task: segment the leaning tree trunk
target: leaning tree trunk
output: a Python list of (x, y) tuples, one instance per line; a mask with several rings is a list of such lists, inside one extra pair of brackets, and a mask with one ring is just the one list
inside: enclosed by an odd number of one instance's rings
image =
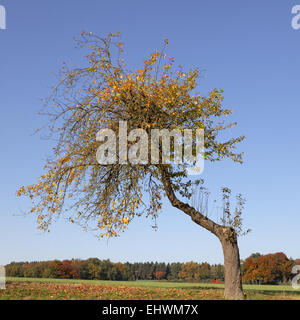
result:
[(241, 271), (240, 264), (239, 250), (238, 247), (236, 234), (234, 230), (226, 229), (229, 230), (226, 236), (220, 238), (222, 246), (224, 257), (225, 286), (225, 290), (224, 293), (225, 299), (238, 300), (244, 299), (244, 295), (242, 287)]
[(176, 197), (170, 177), (167, 170), (161, 167), (162, 181), (167, 197), (172, 205), (191, 217), (192, 221), (216, 235), (220, 241), (222, 245), (224, 256), (225, 282), (225, 289), (224, 293), (225, 299), (236, 300), (244, 299), (244, 296), (242, 288), (242, 284), (239, 251), (237, 243), (237, 236), (235, 230), (231, 227), (219, 225), (204, 215), (188, 204), (181, 201)]

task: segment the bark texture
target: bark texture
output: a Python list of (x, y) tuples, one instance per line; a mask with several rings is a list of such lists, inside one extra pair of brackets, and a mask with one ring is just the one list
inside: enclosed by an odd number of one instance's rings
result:
[(164, 186), (164, 189), (169, 200), (172, 205), (191, 217), (192, 221), (196, 223), (207, 230), (216, 235), (221, 242), (224, 256), (225, 282), (225, 289), (224, 293), (225, 299), (236, 300), (240, 300), (244, 299), (244, 295), (242, 287), (239, 252), (236, 233), (234, 229), (230, 227), (219, 225), (192, 207), (188, 204), (181, 201), (176, 197), (168, 171), (164, 168), (161, 169), (162, 178), (162, 182)]
[(224, 295), (226, 299), (239, 300), (244, 299), (244, 295), (242, 287), (241, 271), (240, 266), (240, 260), (239, 251), (236, 234), (234, 230), (229, 228), (225, 231), (225, 235), (222, 240), (219, 238), (221, 242), (224, 256), (225, 281), (225, 288)]

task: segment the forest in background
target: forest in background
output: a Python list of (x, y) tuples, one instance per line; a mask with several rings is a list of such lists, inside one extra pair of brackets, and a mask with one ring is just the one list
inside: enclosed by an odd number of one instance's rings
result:
[[(101, 280), (118, 280), (123, 281), (146, 280), (159, 280), (222, 283), (224, 280), (224, 266), (220, 264), (210, 264), (206, 262), (200, 263), (191, 261), (186, 263), (176, 262), (171, 263), (157, 262), (144, 262), (130, 263), (112, 262), (109, 260), (101, 260), (97, 258), (90, 258), (86, 260), (79, 259), (25, 262), (12, 262), (5, 266), (6, 270), (6, 275), (12, 277), (47, 278)], [(257, 284), (285, 284), (290, 282), (293, 276), (291, 272), (293, 265), (300, 265), (300, 259), (288, 259), (284, 253), (280, 252), (278, 253), (263, 255), (255, 253), (246, 259), (241, 261), (242, 276), (244, 283)]]

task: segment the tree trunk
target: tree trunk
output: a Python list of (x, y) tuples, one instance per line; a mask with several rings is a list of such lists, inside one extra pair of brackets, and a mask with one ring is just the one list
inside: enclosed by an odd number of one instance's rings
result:
[(188, 204), (181, 201), (176, 197), (171, 180), (166, 169), (161, 168), (162, 180), (166, 194), (173, 207), (177, 208), (186, 214), (191, 217), (192, 221), (214, 234), (216, 235), (221, 242), (223, 250), (224, 256), (225, 280), (225, 299), (240, 300), (245, 298), (243, 293), (242, 286), (240, 263), (239, 251), (237, 243), (237, 235), (235, 231), (232, 227), (219, 225)]
[(242, 285), (239, 251), (237, 241), (235, 234), (234, 233), (234, 237), (220, 239), (222, 245), (224, 257), (225, 285), (225, 289), (224, 293), (225, 299), (236, 300), (241, 300), (245, 299), (242, 287)]

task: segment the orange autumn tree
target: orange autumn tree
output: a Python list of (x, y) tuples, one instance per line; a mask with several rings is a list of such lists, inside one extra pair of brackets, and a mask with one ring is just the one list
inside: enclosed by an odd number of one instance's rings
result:
[[(122, 58), (123, 46), (118, 34), (110, 34), (104, 39), (83, 31), (78, 44), (88, 48), (87, 63), (82, 68), (68, 69), (64, 67), (60, 75), (60, 80), (54, 88), (46, 106), (49, 119), (49, 128), (58, 141), (51, 158), (45, 163), (45, 172), (36, 184), (20, 188), (16, 194), (29, 196), (34, 203), (30, 212), (36, 214), (39, 228), (48, 230), (53, 220), (64, 212), (71, 221), (96, 231), (100, 237), (114, 237), (124, 231), (133, 218), (144, 214), (155, 219), (162, 207), (162, 199), (165, 194), (173, 206), (191, 217), (192, 221), (216, 235), (220, 239), (224, 253), (225, 273), (225, 297), (232, 299), (243, 299), (237, 238), (239, 230), (235, 229), (235, 221), (240, 229), (238, 210), (236, 220), (226, 219), (220, 225), (206, 217), (204, 213), (183, 201), (191, 198), (193, 184), (199, 184), (199, 180), (192, 179), (187, 173), (187, 163), (174, 164), (174, 150), (171, 150), (171, 164), (154, 164), (134, 165), (130, 163), (122, 164), (118, 161), (114, 164), (104, 165), (99, 164), (96, 159), (96, 151), (100, 144), (95, 138), (100, 129), (109, 128), (118, 133), (118, 121), (127, 121), (128, 130), (139, 128), (144, 129), (150, 135), (151, 129), (178, 129), (182, 132), (186, 129), (204, 129), (205, 137), (205, 161), (219, 161), (225, 158), (242, 163), (242, 154), (235, 151), (236, 145), (245, 138), (242, 136), (222, 141), (220, 134), (225, 130), (233, 127), (235, 123), (225, 123), (225, 117), (230, 116), (233, 111), (222, 106), (223, 97), (221, 90), (213, 89), (205, 96), (195, 93), (199, 71), (195, 69), (186, 72), (180, 67), (175, 68), (172, 56), (167, 60), (163, 50), (152, 53), (144, 62), (142, 67), (134, 71), (128, 70)], [(129, 147), (135, 143), (127, 141)], [(166, 39), (164, 49), (168, 44)], [(231, 216), (227, 210), (226, 216)]]
[(256, 256), (251, 256), (245, 260), (245, 272), (243, 276), (244, 281), (246, 282), (264, 284), (275, 284), (281, 282), (286, 283), (291, 276), (292, 267), (293, 263), (290, 259), (288, 259), (284, 253), (280, 252), (278, 253)]

